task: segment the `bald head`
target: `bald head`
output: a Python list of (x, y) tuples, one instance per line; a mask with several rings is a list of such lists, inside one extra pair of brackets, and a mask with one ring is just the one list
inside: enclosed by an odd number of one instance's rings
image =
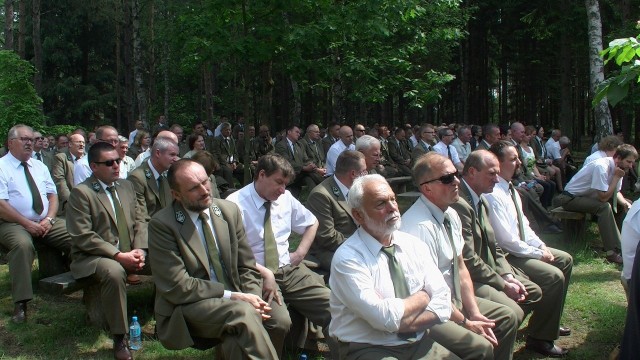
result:
[(160, 131), (156, 137), (156, 138), (160, 138), (172, 140), (173, 142), (177, 144), (178, 142), (178, 138), (176, 134), (171, 131), (165, 130), (161, 131)]
[(346, 146), (350, 146), (353, 142), (353, 132), (350, 126), (342, 126), (339, 131), (339, 136), (341, 140)]

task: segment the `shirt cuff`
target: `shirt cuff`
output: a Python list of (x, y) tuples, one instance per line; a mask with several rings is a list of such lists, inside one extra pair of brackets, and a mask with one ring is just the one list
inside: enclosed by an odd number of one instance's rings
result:
[(230, 299), (231, 297), (231, 291), (227, 290), (224, 290), (223, 297), (225, 299)]

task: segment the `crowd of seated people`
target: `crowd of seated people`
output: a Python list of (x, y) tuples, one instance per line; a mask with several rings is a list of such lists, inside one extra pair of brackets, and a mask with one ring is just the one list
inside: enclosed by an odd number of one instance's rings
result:
[[(49, 138), (27, 126), (17, 124), (8, 133), (0, 164), (0, 246), (7, 255), (14, 307), (13, 322), (28, 322), (28, 303), (33, 297), (30, 275), (37, 242), (58, 248), (68, 259), (72, 275), (78, 280), (91, 279), (99, 283), (115, 359), (133, 359), (128, 343), (126, 284), (140, 283), (139, 274), (151, 275), (156, 285), (155, 312), (158, 339), (169, 350), (217, 343), (224, 358), (280, 359), (296, 313), (304, 318), (328, 344), (333, 358), (464, 359), (511, 359), (517, 331), (528, 315), (526, 349), (551, 357), (562, 357), (569, 351), (555, 343), (560, 336), (569, 336), (572, 330), (560, 323), (574, 263), (570, 254), (547, 246), (538, 234), (563, 231), (548, 212), (553, 207), (596, 215), (608, 262), (623, 264), (622, 282), (631, 302), (637, 300), (633, 264), (640, 232), (635, 230), (638, 207), (622, 195), (622, 178), (634, 168), (638, 151), (615, 136), (605, 137), (580, 169), (572, 159), (569, 139), (553, 128), (545, 142), (545, 129), (516, 122), (507, 125), (407, 124), (401, 126), (330, 123), (326, 126), (289, 124), (274, 135), (266, 124), (257, 126), (224, 122), (212, 131), (201, 121), (191, 124), (189, 131), (160, 117), (150, 133), (140, 121), (127, 138), (107, 124), (87, 134), (81, 129)], [(411, 176), (419, 196), (403, 216), (387, 179)], [(298, 233), (301, 241), (290, 251), (290, 234)]]

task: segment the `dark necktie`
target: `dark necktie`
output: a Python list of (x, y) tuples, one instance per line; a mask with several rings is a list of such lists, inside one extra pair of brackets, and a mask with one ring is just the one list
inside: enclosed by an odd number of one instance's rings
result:
[[(391, 279), (393, 284), (395, 297), (400, 299), (404, 299), (410, 296), (408, 285), (401, 265), (395, 256), (395, 244), (388, 247), (382, 247), (381, 250), (388, 259), (388, 265)], [(408, 333), (399, 333), (398, 337), (405, 340), (415, 339), (416, 335), (415, 331)]]
[(225, 290), (233, 290), (228, 280), (225, 272), (223, 268), (220, 253), (214, 236), (208, 221), (209, 217), (204, 211), (199, 214), (199, 218), (201, 221), (203, 231), (208, 250), (208, 256), (216, 276), (217, 280), (224, 285)]
[(451, 279), (453, 287), (452, 296), (452, 300), (454, 304), (458, 309), (462, 309), (460, 282), (458, 262), (458, 257), (453, 239), (452, 230), (450, 220), (448, 214), (445, 214), (443, 223), (446, 230), (446, 234), (448, 238), (452, 251), (453, 260), (452, 261), (452, 274)]
[(519, 205), (516, 198), (516, 190), (512, 183), (510, 181), (509, 186), (509, 191), (517, 213), (518, 228), (519, 232), (519, 236), (521, 241), (525, 241), (525, 232), (523, 220), (523, 215), (522, 210)]
[(486, 228), (485, 209), (484, 203), (481, 198), (478, 203), (478, 207), (477, 216), (481, 231), (482, 242), (485, 247), (486, 254), (486, 261), (487, 265), (494, 269), (496, 268), (495, 258), (493, 252), (489, 246), (489, 241)]
[(123, 209), (119, 200), (117, 196), (117, 191), (115, 186), (110, 186), (106, 188), (111, 194), (115, 210), (116, 216), (116, 221), (118, 233), (119, 241), (119, 250), (123, 252), (127, 252), (131, 251), (131, 242), (130, 235), (125, 215)]
[(404, 154), (402, 150), (402, 145), (398, 139), (397, 141), (398, 149), (400, 157), (403, 158), (404, 158)]
[(421, 144), (425, 152), (429, 152), (429, 146), (423, 142), (421, 140)]
[(166, 193), (166, 186), (165, 182), (167, 181), (163, 175), (159, 175), (157, 179), (158, 182), (159, 196), (161, 207), (163, 208), (167, 205), (166, 200), (167, 202), (165, 191)]
[(452, 160), (451, 149), (450, 150), (450, 145), (447, 145), (447, 149), (448, 157), (451, 161)]
[(42, 157), (41, 153), (37, 152), (39, 153), (36, 153), (36, 156), (37, 160), (42, 161)]
[(272, 227), (271, 218), (271, 202), (269, 201), (264, 202), (264, 206), (266, 210), (264, 220), (264, 266), (274, 272), (279, 268), (279, 259), (275, 237)]
[(29, 170), (28, 162), (21, 162), (22, 167), (23, 166), (25, 174), (32, 197), (32, 208), (36, 214), (41, 215), (44, 209), (44, 207), (40, 193), (36, 184)]

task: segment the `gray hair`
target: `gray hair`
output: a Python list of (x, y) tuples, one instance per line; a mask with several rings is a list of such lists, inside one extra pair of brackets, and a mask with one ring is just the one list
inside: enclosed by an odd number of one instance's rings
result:
[(33, 129), (29, 126), (22, 124), (18, 124), (10, 128), (10, 129), (8, 133), (8, 139), (13, 139), (18, 137), (18, 129), (22, 128), (26, 128), (30, 131), (33, 132)]
[(371, 182), (386, 182), (385, 178), (378, 174), (369, 174), (355, 179), (349, 191), (348, 202), (352, 209), (362, 210), (362, 201), (364, 194), (364, 189), (365, 185)]
[(558, 141), (560, 145), (569, 145), (571, 142), (571, 140), (566, 136), (562, 136)]
[(453, 132), (450, 128), (446, 127), (441, 127), (443, 128), (439, 128), (437, 132), (438, 133), (438, 137), (441, 139), (445, 136), (446, 136), (449, 131)]
[(160, 150), (162, 152), (166, 151), (172, 147), (176, 147), (177, 149), (178, 145), (172, 140), (167, 138), (157, 137), (159, 138), (156, 138), (151, 148), (151, 154), (155, 153), (156, 150)]
[(120, 136), (119, 134), (118, 139), (120, 143), (124, 142), (128, 142), (128, 139), (125, 137), (121, 135)]
[(465, 125), (466, 126), (463, 126), (459, 127), (457, 131), (458, 137), (462, 136), (466, 130), (472, 131), (470, 127)]
[(355, 146), (356, 151), (371, 149), (370, 148), (376, 145), (380, 145), (380, 141), (374, 137), (370, 135), (364, 135), (357, 139)]

